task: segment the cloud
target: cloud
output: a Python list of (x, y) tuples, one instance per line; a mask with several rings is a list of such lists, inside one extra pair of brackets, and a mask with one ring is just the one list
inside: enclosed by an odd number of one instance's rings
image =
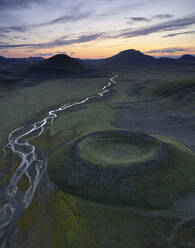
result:
[(127, 23), (127, 24), (131, 24), (135, 22), (150, 22), (151, 20), (151, 19), (143, 17), (129, 17)]
[(68, 53), (72, 56), (75, 55), (75, 52), (70, 52)]
[(163, 36), (163, 38), (173, 37), (181, 35), (190, 34), (195, 34), (195, 31), (188, 31), (186, 32), (174, 33)]
[(34, 4), (44, 4), (49, 1), (47, 0), (0, 0), (0, 9), (4, 9), (17, 8), (25, 8), (29, 7)]
[[(98, 17), (98, 18), (101, 17), (107, 17), (114, 16), (120, 14), (120, 16), (122, 12), (127, 10), (128, 9), (132, 11), (134, 9), (136, 9), (143, 6), (143, 2), (134, 3), (130, 3), (128, 2), (124, 4), (120, 4), (114, 5), (111, 4), (110, 5), (111, 0), (102, 0), (103, 1), (109, 3), (108, 7), (107, 5), (105, 5), (109, 8), (101, 8), (101, 13), (97, 14), (94, 15)], [(112, 0), (114, 3), (115, 1), (116, 0)], [(119, 3), (119, 1), (116, 2)], [(126, 19), (128, 19), (127, 17)]]
[(24, 32), (28, 30), (27, 26), (11, 26), (7, 27), (0, 27), (0, 31), (2, 34), (1, 35), (6, 33), (10, 33), (14, 31), (17, 32)]
[(89, 42), (97, 39), (102, 36), (101, 35), (100, 33), (96, 33), (98, 34), (82, 35), (77, 38), (73, 39), (66, 39), (60, 38), (50, 42), (44, 43), (36, 43), (18, 44), (4, 44), (0, 45), (0, 49), (11, 48), (23, 48), (27, 47), (34, 48), (51, 48), (55, 47), (68, 45), (82, 43)]
[(38, 53), (34, 56), (40, 57), (38, 56), (43, 57), (48, 56), (52, 56), (56, 53)]
[(48, 26), (56, 24), (65, 23), (74, 22), (78, 21), (82, 19), (88, 18), (91, 14), (90, 12), (86, 12), (82, 13), (77, 13), (77, 15), (64, 15), (50, 21), (37, 24), (33, 24), (24, 26), (16, 26), (0, 27), (0, 32), (3, 33), (9, 33), (13, 31), (16, 32), (20, 32), (22, 33), (27, 31), (32, 28), (42, 27), (44, 26)]
[(3, 34), (0, 33), (0, 38), (7, 38), (7, 35)]
[(159, 15), (155, 15), (150, 19), (167, 19), (172, 18), (175, 16), (171, 14), (157, 14)]
[(159, 15), (155, 15), (150, 18), (142, 17), (129, 17), (125, 19), (128, 19), (127, 24), (131, 24), (135, 22), (150, 22), (155, 19), (162, 19), (160, 20), (164, 19), (168, 19), (174, 17), (174, 15), (168, 14), (157, 14)]
[[(153, 25), (151, 25), (136, 29), (125, 29), (117, 32), (113, 32), (101, 33), (90, 35), (82, 35), (75, 39), (70, 39), (66, 36), (62, 36), (62, 37), (51, 42), (34, 44), (15, 44), (9, 46), (20, 47), (26, 47), (24, 46), (33, 47), (48, 47), (61, 46), (69, 44), (79, 43), (84, 42), (88, 42), (88, 39), (92, 40), (96, 39), (100, 37), (109, 39), (110, 38), (126, 38), (142, 36), (151, 35), (149, 34), (156, 33), (166, 31), (177, 30), (182, 29), (195, 24), (195, 15), (189, 16), (183, 18), (179, 18), (168, 21), (163, 22)], [(52, 20), (48, 22), (26, 26), (20, 26), (0, 27), (1, 36), (11, 33), (13, 31), (22, 32), (26, 32), (30, 28), (35, 27), (39, 27), (58, 23), (71, 22), (77, 21), (83, 18), (86, 18), (91, 14), (88, 12), (81, 14), (77, 16), (66, 15)], [(195, 31), (189, 31), (187, 32), (181, 32), (170, 34), (163, 36), (164, 38), (176, 36), (178, 35), (194, 33)], [(129, 17), (133, 20), (141, 21), (146, 19), (140, 17)]]
[(175, 20), (168, 21), (153, 25), (144, 27), (139, 29), (125, 32), (119, 35), (125, 38), (133, 37), (142, 36), (148, 35), (153, 33), (167, 31), (176, 30), (188, 27), (189, 26), (195, 24), (195, 15), (187, 17), (174, 19)]
[(9, 43), (1, 42), (0, 40), (0, 45), (7, 45)]
[(158, 49), (146, 51), (145, 53), (149, 54), (164, 53), (168, 53), (183, 52), (194, 52), (195, 50), (194, 48), (165, 48), (163, 49)]
[(27, 29), (27, 27), (23, 26), (12, 26), (8, 28), (10, 29), (8, 30), (12, 31), (21, 32), (25, 32)]
[(83, 19), (84, 19), (90, 16), (92, 14), (89, 12), (85, 12), (83, 13), (79, 13), (72, 15), (67, 15), (61, 16), (48, 22), (32, 25), (30, 26), (33, 27), (45, 26), (49, 25), (54, 24), (64, 23), (77, 21)]

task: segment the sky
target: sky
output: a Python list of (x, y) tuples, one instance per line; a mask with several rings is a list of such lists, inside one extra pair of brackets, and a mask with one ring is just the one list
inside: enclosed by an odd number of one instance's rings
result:
[(64, 53), (76, 58), (100, 58), (109, 57), (123, 50), (130, 49), (140, 50), (146, 54), (154, 56), (180, 56), (184, 54), (191, 54), (195, 55), (195, 0), (89, 0), (0, 0), (0, 55), (7, 57), (23, 57), (36, 56), (49, 57), (59, 53)]

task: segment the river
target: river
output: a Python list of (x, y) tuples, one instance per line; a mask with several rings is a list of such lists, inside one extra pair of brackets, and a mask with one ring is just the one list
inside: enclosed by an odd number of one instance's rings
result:
[[(102, 89), (95, 95), (90, 96), (80, 101), (75, 102), (71, 103), (66, 103), (62, 106), (56, 109), (52, 110), (48, 112), (47, 116), (40, 121), (34, 123), (26, 127), (20, 127), (14, 130), (10, 133), (8, 138), (8, 142), (4, 148), (4, 159), (7, 155), (7, 150), (9, 150), (13, 153), (17, 155), (21, 160), (19, 165), (11, 176), (8, 184), (4, 187), (2, 192), (6, 202), (0, 208), (0, 247), (6, 247), (7, 241), (12, 233), (15, 229), (18, 218), (24, 213), (25, 209), (29, 206), (33, 199), (34, 194), (39, 184), (43, 174), (47, 172), (47, 159), (39, 160), (37, 154), (36, 147), (29, 142), (32, 140), (41, 135), (48, 126), (52, 125), (55, 120), (58, 116), (61, 111), (65, 111), (77, 105), (83, 104), (89, 101), (90, 99), (95, 98), (103, 97), (107, 93), (108, 93), (113, 84), (118, 83), (114, 80), (119, 76), (115, 75), (110, 77), (108, 81)], [(18, 187), (18, 183), (24, 175), (28, 178), (29, 184), (30, 185), (27, 190), (23, 194)]]

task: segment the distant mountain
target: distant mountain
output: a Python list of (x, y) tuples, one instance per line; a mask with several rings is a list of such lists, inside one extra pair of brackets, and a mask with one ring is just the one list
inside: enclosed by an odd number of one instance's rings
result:
[(115, 55), (111, 57), (103, 59), (89, 60), (84, 60), (83, 63), (84, 64), (87, 66), (107, 68), (112, 67), (127, 67), (133, 65), (139, 66), (146, 65), (154, 64), (156, 61), (157, 60), (153, 57), (148, 55), (146, 55), (141, 52), (137, 50), (131, 49), (127, 50), (122, 51)]
[(191, 55), (183, 55), (181, 58), (175, 59), (167, 57), (155, 58), (149, 55), (146, 55), (141, 52), (137, 50), (131, 49), (123, 51), (111, 57), (103, 59), (89, 60), (82, 60), (82, 64), (89, 67), (99, 68), (105, 68), (114, 67), (118, 68), (123, 67), (127, 67), (133, 65), (137, 66), (154, 65), (171, 65), (188, 64), (192, 64), (192, 66), (195, 62), (195, 57)]
[(30, 57), (26, 58), (18, 58), (17, 60), (28, 62), (40, 62), (44, 60), (44, 58), (42, 57)]
[(156, 63), (165, 64), (169, 64), (167, 65), (172, 64), (176, 64), (177, 63), (177, 59), (175, 59), (167, 57), (161, 57), (156, 60), (158, 62)]
[(185, 54), (179, 58), (173, 58), (165, 57), (155, 58), (149, 55), (144, 54), (138, 50), (131, 49), (122, 51), (115, 55), (111, 57), (102, 59), (85, 59), (73, 58), (67, 55), (63, 54), (58, 54), (54, 56), (47, 59), (40, 57), (16, 58), (6, 58), (0, 55), (0, 70), (9, 70), (15, 67), (18, 74), (27, 72), (47, 74), (56, 72), (57, 73), (79, 73), (99, 71), (105, 71), (113, 69), (127, 68), (131, 66), (152, 66), (187, 65), (195, 66), (195, 57), (189, 54)]
[(87, 71), (86, 67), (83, 65), (77, 60), (67, 55), (63, 54), (58, 54), (43, 61), (31, 67), (31, 71), (38, 72), (54, 72), (73, 73), (82, 73)]
[(5, 58), (2, 56), (0, 56), (0, 61), (4, 60)]
[(13, 60), (2, 56), (0, 56), (0, 65), (2, 63), (6, 63), (10, 61), (11, 61)]
[(178, 59), (180, 62), (191, 63), (195, 63), (195, 57), (189, 54), (186, 54), (182, 56)]
[(122, 51), (116, 55), (104, 60), (106, 61), (113, 64), (117, 65), (135, 65), (150, 64), (155, 62), (155, 58), (151, 57), (153, 56), (146, 55), (137, 50), (131, 49), (123, 51)]
[(44, 58), (40, 57), (36, 57), (20, 58), (8, 58), (1, 56), (0, 57), (0, 64), (16, 65), (25, 65), (27, 63), (36, 63), (40, 62), (44, 60)]

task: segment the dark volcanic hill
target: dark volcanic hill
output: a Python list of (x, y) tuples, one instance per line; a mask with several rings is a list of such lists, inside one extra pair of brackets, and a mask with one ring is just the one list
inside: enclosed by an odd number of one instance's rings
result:
[(82, 73), (87, 71), (87, 70), (84, 65), (83, 66), (80, 62), (73, 58), (67, 55), (62, 54), (58, 54), (43, 61), (33, 66), (32, 66), (30, 70), (36, 72), (53, 72), (72, 73)]
[(166, 57), (156, 58), (149, 55), (146, 55), (141, 52), (137, 50), (131, 49), (127, 50), (125, 50), (111, 57), (103, 59), (89, 60), (81, 60), (81, 63), (86, 66), (90, 67), (99, 68), (97, 67), (104, 68), (118, 68), (132, 66), (144, 66), (151, 65), (151, 66), (155, 65), (159, 66), (164, 65), (162, 66), (177, 65), (184, 65), (182, 64), (194, 65), (195, 63), (195, 57), (191, 55), (184, 55), (181, 57), (177, 59)]
[(113, 56), (107, 59), (104, 59), (108, 62), (117, 65), (135, 65), (150, 64), (154, 62), (155, 62), (155, 60), (152, 56), (146, 55), (137, 50), (131, 49), (127, 50), (122, 51), (116, 55)]
[(189, 54), (186, 54), (184, 55), (178, 59), (179, 62), (188, 63), (195, 63), (195, 57)]
[(89, 66), (98, 67), (121, 67), (125, 67), (133, 65), (139, 66), (146, 65), (150, 65), (155, 63), (156, 61), (157, 60), (153, 57), (148, 55), (146, 55), (137, 50), (131, 49), (123, 51), (111, 57), (103, 59), (91, 60), (85, 60), (84, 63)]
[(20, 58), (8, 58), (1, 56), (0, 57), (0, 64), (16, 65), (25, 65), (27, 63), (31, 64), (34, 63), (38, 63), (44, 60), (44, 58), (40, 57), (36, 57)]

